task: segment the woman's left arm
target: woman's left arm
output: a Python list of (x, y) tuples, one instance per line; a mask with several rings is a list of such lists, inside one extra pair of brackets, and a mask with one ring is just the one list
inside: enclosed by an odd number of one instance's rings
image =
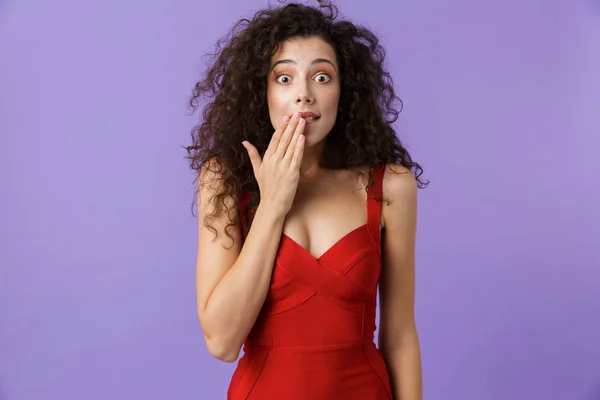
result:
[(390, 203), (383, 202), (384, 235), (382, 237), (382, 269), (379, 289), (380, 307), (379, 346), (388, 368), (390, 379), (395, 400), (422, 400), (422, 376), (420, 348), (414, 315), (415, 281), (415, 249), (417, 202), (417, 189), (416, 180), (410, 171), (402, 166), (394, 164), (388, 166), (401, 174), (385, 173), (383, 185), (385, 199), (390, 199)]

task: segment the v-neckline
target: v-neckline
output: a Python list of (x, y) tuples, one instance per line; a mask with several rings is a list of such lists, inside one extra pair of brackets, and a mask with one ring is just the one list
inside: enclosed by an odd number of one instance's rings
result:
[(306, 255), (317, 262), (321, 261), (325, 257), (344, 241), (345, 239), (359, 231), (368, 228), (368, 222), (363, 224), (348, 232), (335, 242), (318, 257), (315, 256), (288, 235), (282, 232), (282, 237), (286, 238), (290, 242)]

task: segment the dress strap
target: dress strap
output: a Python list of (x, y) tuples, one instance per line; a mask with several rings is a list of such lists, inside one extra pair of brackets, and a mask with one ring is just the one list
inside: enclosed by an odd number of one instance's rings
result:
[[(382, 187), (386, 164), (376, 170), (374, 174), (374, 183), (369, 189), (370, 196), (367, 196), (367, 229), (372, 240), (381, 255), (380, 225), (381, 217), (381, 207)], [(373, 195), (376, 199), (372, 198)]]

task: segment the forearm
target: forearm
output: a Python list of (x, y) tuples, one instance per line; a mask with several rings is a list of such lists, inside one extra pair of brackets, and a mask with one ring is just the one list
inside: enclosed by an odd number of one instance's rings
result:
[(283, 223), (285, 215), (281, 216), (269, 210), (267, 206), (259, 204), (252, 224), (240, 253), (236, 261), (214, 289), (207, 302), (205, 313), (204, 330), (208, 345), (225, 361), (234, 361), (237, 357), (244, 341), (253, 326), (265, 300), (270, 284), (274, 262), (283, 227)]
[(416, 332), (411, 332), (404, 337), (399, 344), (392, 349), (388, 349), (382, 348), (382, 353), (387, 365), (391, 383), (393, 395), (395, 400), (422, 400), (422, 371), (419, 338)]

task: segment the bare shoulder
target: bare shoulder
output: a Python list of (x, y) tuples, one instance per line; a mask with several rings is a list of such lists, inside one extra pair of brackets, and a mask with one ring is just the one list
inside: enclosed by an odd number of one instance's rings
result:
[(222, 168), (220, 164), (214, 159), (210, 159), (203, 165), (201, 169), (199, 175), (198, 184), (200, 190), (206, 193), (215, 193), (219, 192), (222, 188)]
[(404, 166), (399, 164), (387, 164), (386, 167), (382, 187), (384, 199), (391, 203), (400, 200), (406, 200), (413, 197), (417, 192), (417, 182), (414, 176), (410, 170)]
[[(239, 218), (234, 210), (236, 205), (234, 193), (228, 193), (224, 191), (223, 178), (223, 171), (220, 165), (214, 160), (209, 160), (202, 168), (199, 175), (198, 184), (198, 205), (199, 231), (200, 235), (207, 236), (208, 231), (212, 232), (213, 240), (218, 238), (221, 243), (231, 240), (241, 240), (241, 233), (239, 225)], [(221, 238), (220, 233), (226, 234)]]
[(416, 213), (417, 190), (418, 188), (416, 179), (410, 170), (404, 166), (399, 164), (387, 164), (382, 185), (383, 196), (383, 200), (382, 222), (384, 227), (389, 224), (402, 219), (412, 219), (412, 214)]

